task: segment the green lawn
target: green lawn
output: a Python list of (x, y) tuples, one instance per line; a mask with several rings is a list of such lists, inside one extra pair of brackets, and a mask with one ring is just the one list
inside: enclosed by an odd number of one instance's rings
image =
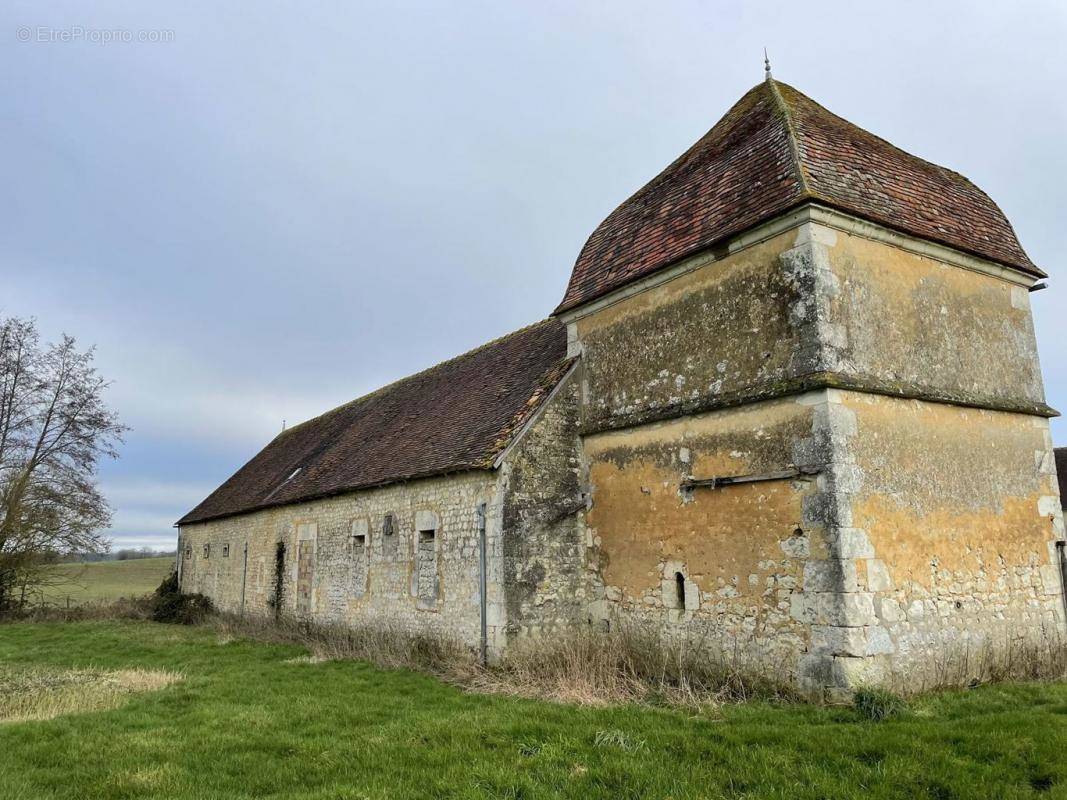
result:
[(1011, 685), (936, 696), (912, 705), (910, 717), (878, 723), (864, 721), (850, 708), (756, 704), (732, 706), (701, 714), (641, 707), (581, 708), (495, 696), (470, 695), (420, 674), (380, 671), (358, 662), (301, 663), (300, 648), (220, 639), (212, 630), (139, 623), (73, 623), (0, 625), (0, 667), (138, 669), (181, 673), (183, 679), (157, 691), (127, 696), (120, 707), (37, 722), (0, 723), (0, 798), (156, 798), (170, 800), (228, 798), (613, 798), (992, 798), (1067, 797), (1067, 685)]
[(50, 603), (64, 605), (68, 596), (72, 605), (97, 600), (113, 600), (123, 597), (139, 596), (154, 590), (174, 567), (174, 556), (164, 557), (56, 565), (53, 569), (55, 576), (63, 580), (45, 590), (45, 599)]

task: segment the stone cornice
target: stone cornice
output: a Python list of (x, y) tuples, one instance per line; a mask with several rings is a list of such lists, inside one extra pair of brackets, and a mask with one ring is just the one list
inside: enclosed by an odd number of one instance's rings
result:
[(881, 243), (950, 265), (991, 276), (1025, 288), (1033, 286), (1039, 279), (1001, 264), (923, 239), (908, 235), (818, 203), (809, 202), (793, 210), (733, 237), (721, 247), (714, 247), (690, 257), (660, 271), (635, 281), (595, 300), (557, 315), (562, 322), (569, 324), (678, 277), (808, 223), (819, 225), (845, 233)]
[(914, 400), (1008, 413), (1022, 414), (1046, 418), (1059, 416), (1059, 412), (1046, 404), (941, 392), (911, 384), (891, 384), (869, 376), (849, 376), (833, 373), (814, 373), (759, 386), (726, 395), (707, 396), (663, 407), (616, 416), (590, 424), (583, 423), (580, 434), (589, 435), (665, 421), (684, 416), (733, 408), (747, 404), (777, 399), (825, 389), (837, 389), (904, 399)]

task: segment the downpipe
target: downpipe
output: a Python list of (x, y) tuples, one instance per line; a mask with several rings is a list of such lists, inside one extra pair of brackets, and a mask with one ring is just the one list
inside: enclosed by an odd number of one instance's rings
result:
[(1064, 551), (1067, 546), (1067, 541), (1063, 540), (1058, 540), (1055, 544), (1058, 558), (1061, 581), (1061, 599), (1063, 602), (1065, 614), (1065, 620), (1067, 620), (1067, 552)]
[(240, 615), (243, 619), (245, 613), (246, 584), (247, 580), (248, 552), (248, 543), (245, 541), (243, 549), (243, 562), (242, 579), (241, 596)]
[(477, 520), (479, 539), (479, 594), (480, 616), (480, 662), (484, 667), (487, 663), (488, 627), (487, 622), (487, 559), (486, 522), (486, 504), (482, 503), (477, 506)]

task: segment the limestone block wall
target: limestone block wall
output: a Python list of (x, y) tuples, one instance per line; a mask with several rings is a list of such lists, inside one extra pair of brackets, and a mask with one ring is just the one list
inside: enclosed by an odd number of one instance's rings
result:
[(823, 345), (827, 353), (825, 368), (847, 379), (850, 386), (988, 407), (1045, 413), (1045, 400), (1027, 287), (1033, 280), (1020, 276), (1014, 280), (992, 275), (824, 225), (811, 224), (795, 249), (783, 254), (783, 262), (807, 260), (821, 273), (821, 302), (825, 319)]
[(854, 480), (842, 493), (843, 509), (863, 546), (842, 564), (843, 587), (857, 598), (848, 624), (858, 626), (840, 654), (876, 656), (862, 670), (873, 679), (882, 679), (886, 673), (915, 676), (938, 661), (1024, 642), (1038, 643), (1062, 640), (1065, 634), (1064, 605), (1056, 542), (1065, 536), (1048, 421), (1040, 417), (841, 391), (837, 397), (842, 413), (852, 421), (841, 443), (841, 458), (853, 464)]
[[(490, 646), (504, 639), (500, 510), (495, 474), (488, 471), (425, 479), (182, 527), (182, 591), (204, 593), (225, 611), (240, 612), (243, 586), (245, 613), (267, 615), (274, 613), (269, 603), (274, 593), (277, 544), (285, 544), (285, 566), (282, 578), (282, 610), (287, 615), (302, 613), (317, 621), (356, 624), (372, 623), (413, 632), (431, 632), (477, 646), (480, 634), (478, 527), (477, 509), (480, 502), (487, 505), (488, 587), (487, 593)], [(310, 595), (305, 610), (301, 607), (298, 555), (302, 540), (311, 547)], [(248, 547), (247, 573), (244, 567), (244, 547)]]
[[(804, 595), (808, 564), (828, 552), (826, 518), (818, 501), (823, 497), (819, 474), (827, 459), (825, 421), (815, 411), (822, 395), (802, 395), (589, 436), (584, 439), (592, 504), (587, 516), (589, 534), (597, 555), (598, 575), (604, 586), (606, 617), (634, 618), (655, 623), (669, 634), (685, 635), (709, 649), (774, 666), (785, 679), (795, 677), (800, 659), (808, 652), (812, 635), (808, 607), (815, 603)], [(732, 485), (687, 487), (687, 480), (745, 476), (756, 480)]]

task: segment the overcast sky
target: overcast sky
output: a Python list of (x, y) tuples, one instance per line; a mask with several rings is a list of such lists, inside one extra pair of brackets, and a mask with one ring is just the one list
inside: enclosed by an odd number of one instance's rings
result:
[[(172, 524), (281, 429), (363, 393), (547, 315), (558, 304), (580, 245), (603, 217), (704, 133), (761, 76), (763, 46), (769, 47), (775, 75), (832, 110), (917, 155), (964, 173), (1001, 204), (1033, 260), (1052, 275), (1049, 289), (1032, 296), (1049, 402), (1067, 410), (1067, 247), (1065, 154), (1067, 3), (1048, 2), (627, 2), (243, 3), (6, 2), (0, 9), (0, 59), (3, 192), (0, 196), (0, 313), (35, 317), (49, 339), (64, 331), (98, 348), (98, 366), (114, 382), (109, 401), (132, 428), (119, 460), (102, 466), (102, 484), (115, 509), (116, 545), (172, 545)], [(1056, 443), (1067, 444), (1067, 424), (1055, 422)], [(101, 41), (116, 29), (133, 41)]]

